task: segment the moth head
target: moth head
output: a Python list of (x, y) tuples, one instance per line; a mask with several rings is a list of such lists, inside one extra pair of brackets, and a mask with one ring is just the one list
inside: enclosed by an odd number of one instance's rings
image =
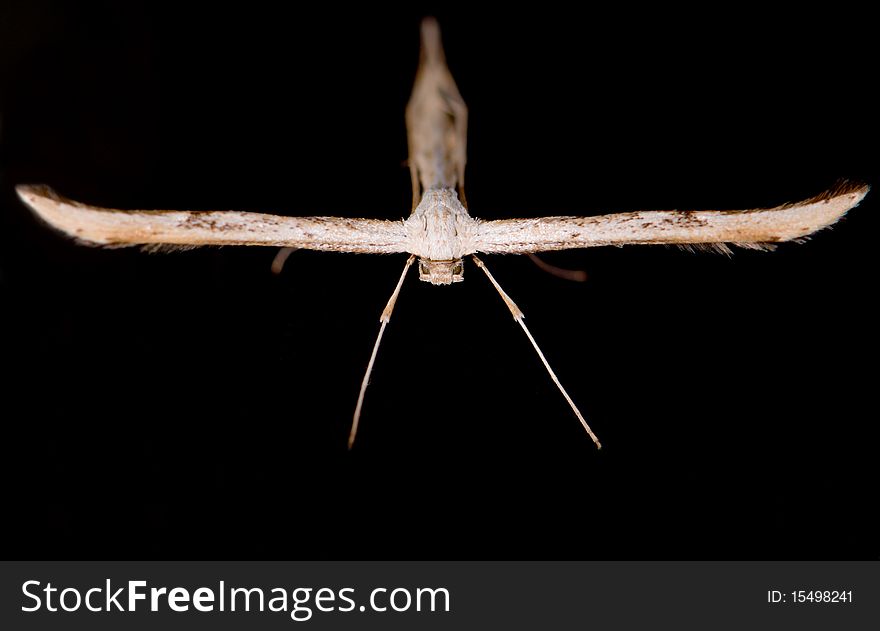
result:
[(419, 258), (419, 279), (437, 285), (446, 285), (458, 282), (463, 281), (463, 263), (462, 259), (443, 260), (435, 260)]

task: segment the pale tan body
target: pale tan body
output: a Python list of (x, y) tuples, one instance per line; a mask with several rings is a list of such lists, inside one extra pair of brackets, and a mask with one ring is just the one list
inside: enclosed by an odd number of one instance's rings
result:
[(530, 340), (548, 372), (597, 446), (599, 441), (559, 381), (522, 319), (524, 315), (474, 254), (479, 252), (517, 254), (608, 245), (645, 244), (672, 244), (709, 247), (725, 251), (728, 243), (761, 250), (775, 243), (799, 239), (833, 224), (867, 194), (868, 186), (847, 184), (807, 201), (773, 208), (737, 211), (650, 211), (579, 217), (547, 217), (493, 221), (473, 219), (465, 208), (463, 187), (466, 158), (467, 108), (447, 67), (436, 22), (429, 18), (423, 22), (421, 62), (406, 114), (413, 192), (413, 209), (408, 219), (395, 221), (330, 217), (294, 217), (231, 211), (126, 211), (94, 207), (64, 199), (42, 186), (17, 186), (19, 197), (48, 223), (85, 243), (109, 246), (144, 245), (151, 246), (262, 245), (353, 253), (410, 253), (406, 266), (380, 319), (381, 325), (355, 409), (349, 444), (354, 440), (366, 387), (384, 329), (388, 322), (407, 270), (418, 256), (420, 279), (435, 284), (448, 284), (463, 280), (463, 258), (469, 255), (487, 275)]

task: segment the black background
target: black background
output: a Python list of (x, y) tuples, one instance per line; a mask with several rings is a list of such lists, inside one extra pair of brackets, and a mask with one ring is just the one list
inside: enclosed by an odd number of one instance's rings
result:
[(273, 249), (223, 248), (164, 255), (79, 247), (37, 223), (11, 190), (19, 182), (46, 182), (75, 200), (126, 208), (242, 209), (267, 212), (399, 218), (410, 212), (403, 113), (417, 62), (419, 17), (432, 12), (441, 20), (449, 63), (470, 110), (468, 197), (472, 214), (484, 218), (625, 211), (770, 206), (815, 195), (842, 177), (877, 184), (876, 52), (867, 17), (830, 4), (822, 12), (778, 14), (740, 6), (707, 12), (626, 7), (571, 15), (544, 3), (522, 10), (434, 6), (284, 9), (261, 3), (180, 5), (35, 1), (0, 4), (0, 330), (5, 373), (2, 381), (3, 519), (17, 534), (3, 539), (4, 558), (488, 559), (880, 559), (876, 505), (875, 250), (877, 191), (835, 228), (771, 254), (739, 251), (732, 258), (657, 247), (575, 251), (545, 256), (552, 263), (589, 271), (586, 285), (551, 278), (522, 257), (486, 257), (498, 280), (523, 309), (538, 341), (605, 445), (597, 451), (551, 383), (530, 346), (487, 281), (469, 263), (463, 284), (440, 288), (408, 279), (378, 357), (354, 452), (345, 445), (356, 394), (386, 300), (406, 258), (295, 252), (280, 278), (269, 273)]

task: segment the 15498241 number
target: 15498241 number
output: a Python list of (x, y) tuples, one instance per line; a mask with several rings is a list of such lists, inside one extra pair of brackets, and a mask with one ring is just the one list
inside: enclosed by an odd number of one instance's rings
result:
[(792, 602), (799, 603), (803, 603), (807, 602), (814, 603), (849, 603), (853, 602), (853, 595), (851, 590), (846, 591), (838, 590), (795, 590), (790, 593)]

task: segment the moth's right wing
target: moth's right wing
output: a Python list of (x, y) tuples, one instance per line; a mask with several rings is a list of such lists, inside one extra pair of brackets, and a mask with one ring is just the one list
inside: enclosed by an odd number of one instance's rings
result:
[(76, 239), (91, 245), (120, 247), (137, 245), (194, 247), (208, 245), (255, 245), (288, 247), (326, 251), (364, 253), (392, 253), (405, 252), (406, 235), (403, 222), (335, 217), (295, 217), (236, 211), (127, 211), (89, 206), (61, 197), (45, 186), (20, 185), (15, 188), (23, 202), (50, 225)]
[(480, 252), (516, 254), (611, 245), (648, 244), (674, 244), (686, 247), (705, 247), (728, 252), (727, 244), (759, 249), (770, 248), (775, 243), (800, 239), (833, 224), (862, 200), (869, 190), (867, 185), (845, 183), (821, 195), (801, 202), (763, 209), (691, 211), (645, 211), (582, 217), (548, 217), (480, 222), (473, 249)]

